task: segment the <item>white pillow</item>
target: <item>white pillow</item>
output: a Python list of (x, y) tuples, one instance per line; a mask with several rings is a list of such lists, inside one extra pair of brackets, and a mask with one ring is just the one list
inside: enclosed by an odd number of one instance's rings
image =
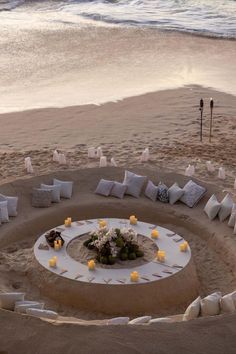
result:
[(201, 300), (201, 315), (204, 316), (211, 316), (218, 315), (220, 312), (220, 300), (222, 296), (220, 292), (216, 292), (212, 294), (207, 296)]
[(229, 294), (229, 296), (230, 294), (234, 302), (235, 307), (236, 309), (236, 291), (234, 291)]
[(124, 179), (123, 184), (127, 186), (127, 189), (125, 193), (126, 194), (130, 195), (136, 198), (139, 198), (140, 195), (144, 184), (146, 179), (146, 176), (143, 176), (137, 175), (129, 171), (125, 171), (125, 175)]
[(61, 186), (60, 197), (67, 199), (70, 199), (72, 196), (73, 186), (73, 182), (71, 181), (63, 181), (55, 179), (53, 179), (53, 185), (59, 185)]
[(8, 310), (14, 310), (15, 302), (18, 301), (23, 301), (24, 299), (25, 294), (24, 293), (16, 292), (12, 292), (10, 293), (0, 293), (0, 308), (2, 308)]
[(218, 214), (219, 220), (222, 222), (230, 215), (233, 207), (233, 200), (229, 193), (228, 193), (221, 202), (221, 207)]
[(17, 216), (17, 211), (18, 197), (7, 196), (0, 194), (0, 201), (7, 201), (8, 216), (13, 217)]
[(29, 308), (43, 309), (44, 305), (44, 303), (42, 303), (35, 301), (17, 301), (15, 304), (14, 310), (19, 313), (26, 313), (26, 310)]
[(115, 181), (110, 193), (110, 196), (112, 196), (116, 197), (120, 199), (124, 199), (123, 198), (127, 189), (127, 186), (121, 183)]
[(152, 181), (149, 180), (145, 191), (145, 196), (155, 202), (156, 200), (157, 202), (158, 186), (154, 185)]
[(97, 187), (95, 191), (95, 194), (100, 194), (98, 195), (106, 196), (106, 197), (110, 195), (112, 188), (114, 184), (114, 182), (109, 180), (101, 179), (99, 182)]
[(210, 220), (213, 220), (217, 215), (221, 207), (221, 203), (219, 202), (218, 201), (215, 195), (213, 194), (208, 201), (205, 206), (204, 211), (207, 215)]
[(228, 226), (232, 227), (233, 228), (234, 228), (236, 221), (236, 203), (234, 203), (232, 209), (230, 217), (228, 224)]
[(220, 304), (222, 314), (223, 313), (234, 313), (235, 311), (235, 306), (233, 298), (231, 294), (228, 294), (224, 296), (220, 299)]
[(129, 317), (115, 317), (117, 318), (112, 318), (107, 320), (107, 325), (125, 325), (129, 323)]
[(26, 311), (27, 314), (30, 315), (37, 317), (44, 318), (52, 320), (56, 320), (58, 316), (58, 313), (50, 310), (44, 310), (33, 308), (28, 308)]
[(4, 201), (0, 202), (0, 210), (1, 222), (4, 223), (9, 222), (9, 217), (7, 205), (8, 203), (7, 201)]
[(184, 190), (183, 189), (179, 187), (178, 183), (175, 183), (168, 189), (169, 203), (172, 205), (176, 203), (183, 195), (184, 194)]
[(141, 316), (143, 317), (139, 317), (134, 319), (130, 321), (129, 320), (129, 324), (135, 325), (139, 324), (148, 323), (151, 319), (153, 317), (149, 316)]
[(60, 201), (61, 185), (51, 185), (41, 184), (40, 188), (46, 190), (48, 190), (52, 191), (52, 202), (55, 203), (59, 203)]
[(170, 323), (174, 321), (170, 318), (168, 317), (162, 317), (164, 318), (159, 318), (151, 319), (149, 322), (149, 324), (156, 323)]
[(191, 180), (187, 182), (183, 188), (184, 192), (183, 196), (180, 199), (180, 201), (187, 205), (187, 206), (191, 208), (195, 206), (200, 200), (202, 198), (206, 191), (206, 188), (201, 186), (194, 182), (194, 181)]
[(188, 306), (185, 312), (183, 317), (183, 321), (186, 321), (194, 319), (198, 317), (200, 313), (201, 307), (201, 297), (199, 296)]

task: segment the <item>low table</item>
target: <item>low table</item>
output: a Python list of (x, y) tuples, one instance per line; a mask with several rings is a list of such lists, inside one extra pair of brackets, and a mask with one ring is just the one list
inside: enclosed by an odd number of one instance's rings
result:
[[(136, 267), (128, 268), (101, 268), (97, 267), (91, 272), (86, 265), (81, 263), (71, 258), (67, 252), (67, 247), (71, 241), (98, 228), (98, 219), (73, 222), (71, 227), (60, 226), (53, 229), (60, 231), (65, 242), (61, 250), (57, 251), (50, 247), (47, 249), (42, 249), (42, 245), (46, 245), (45, 234), (39, 237), (34, 246), (34, 253), (37, 261), (46, 271), (56, 276), (55, 280), (53, 292), (59, 295), (53, 296), (57, 301), (61, 301), (63, 297), (59, 294), (62, 289), (66, 289), (66, 296), (63, 302), (72, 305), (95, 311), (115, 314), (150, 312), (155, 306), (160, 306), (164, 309), (171, 304), (183, 303), (197, 295), (197, 278), (191, 257), (191, 250), (189, 246), (187, 252), (180, 252), (179, 245), (185, 240), (174, 232), (159, 226), (139, 221), (136, 225), (130, 225), (128, 220), (110, 218), (106, 220), (109, 228), (119, 228), (128, 227), (133, 229), (139, 234), (151, 239), (151, 232), (155, 227), (159, 232), (159, 238), (151, 240), (157, 245), (160, 250), (164, 250), (166, 254), (165, 262), (159, 262), (155, 258), (151, 261)], [(138, 272), (140, 277), (138, 283), (130, 281), (130, 273), (134, 270)], [(53, 268), (49, 266), (49, 259), (57, 255), (57, 267)], [(47, 284), (45, 284), (46, 277), (44, 277), (42, 289), (47, 290)], [(106, 304), (104, 299), (109, 299)], [(49, 280), (51, 285), (52, 279)]]

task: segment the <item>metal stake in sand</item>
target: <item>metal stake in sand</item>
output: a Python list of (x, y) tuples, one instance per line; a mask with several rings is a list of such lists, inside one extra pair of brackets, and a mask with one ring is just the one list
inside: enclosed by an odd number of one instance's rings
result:
[(204, 103), (203, 99), (200, 99), (200, 108), (199, 108), (201, 116), (200, 121), (200, 140), (202, 143), (202, 136), (203, 120), (203, 111)]
[(211, 113), (210, 124), (210, 129), (209, 142), (211, 142), (212, 132), (213, 115), (214, 102), (212, 98), (210, 100), (210, 109)]

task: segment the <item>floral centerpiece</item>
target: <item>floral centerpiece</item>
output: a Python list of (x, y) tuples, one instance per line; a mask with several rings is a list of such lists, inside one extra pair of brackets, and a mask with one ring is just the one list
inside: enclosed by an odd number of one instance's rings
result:
[(107, 227), (103, 227), (99, 229), (94, 231), (89, 234), (89, 239), (84, 242), (84, 246), (92, 250), (96, 250), (97, 254), (97, 261), (103, 264), (108, 264), (113, 265), (118, 258), (123, 261), (130, 260), (134, 260), (138, 257), (143, 257), (144, 254), (142, 250), (140, 250), (137, 240), (137, 233), (133, 229), (129, 228), (125, 228), (121, 229), (115, 228), (108, 229)]

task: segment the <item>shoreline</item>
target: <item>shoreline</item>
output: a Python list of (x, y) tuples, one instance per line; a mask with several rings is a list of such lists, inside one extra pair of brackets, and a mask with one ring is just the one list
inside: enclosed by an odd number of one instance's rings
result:
[(102, 27), (98, 26), (72, 27), (57, 23), (33, 28), (22, 28), (20, 24), (13, 28), (9, 25), (3, 25), (3, 30), (0, 36), (0, 45), (1, 49), (0, 62), (3, 74), (0, 78), (0, 112), (12, 112), (49, 107), (64, 107), (89, 104), (102, 104), (144, 94), (162, 90), (183, 88), (197, 84), (206, 88), (210, 87), (236, 95), (236, 84), (231, 78), (236, 75), (236, 69), (232, 58), (236, 57), (236, 48), (233, 41), (227, 39), (207, 38), (186, 33), (134, 27)]

